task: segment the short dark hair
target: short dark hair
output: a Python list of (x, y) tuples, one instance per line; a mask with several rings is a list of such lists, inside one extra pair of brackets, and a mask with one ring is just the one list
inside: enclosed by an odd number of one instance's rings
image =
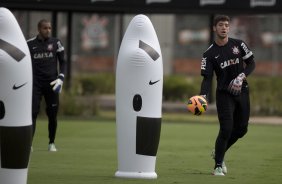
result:
[(222, 21), (226, 21), (230, 22), (230, 17), (226, 15), (219, 15), (215, 16), (215, 17), (213, 21), (213, 25), (216, 26), (218, 22)]
[(42, 25), (44, 23), (49, 23), (51, 22), (45, 19), (41, 19), (38, 23), (37, 28), (38, 26), (38, 30)]

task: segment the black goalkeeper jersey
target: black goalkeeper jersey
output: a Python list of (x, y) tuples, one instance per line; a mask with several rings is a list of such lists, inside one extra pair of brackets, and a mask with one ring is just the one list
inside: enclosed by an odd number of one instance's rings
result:
[[(214, 71), (217, 77), (217, 90), (226, 90), (230, 82), (235, 78), (241, 73), (244, 72), (247, 76), (253, 69), (246, 70), (245, 65), (254, 65), (253, 54), (248, 47), (243, 41), (238, 39), (228, 38), (228, 42), (223, 46), (218, 46), (215, 42), (204, 52), (201, 64), (201, 75), (207, 78), (212, 78)], [(206, 94), (210, 87), (211, 86), (202, 86), (201, 93)], [(243, 89), (247, 84), (246, 80), (243, 82)]]
[(30, 51), (32, 61), (33, 75), (34, 80), (39, 81), (50, 81), (55, 80), (58, 76), (58, 72), (64, 74), (65, 65), (64, 54), (64, 48), (60, 40), (56, 38), (52, 38), (52, 37), (45, 40), (42, 40), (37, 37), (35, 37), (27, 41), (28, 46)]

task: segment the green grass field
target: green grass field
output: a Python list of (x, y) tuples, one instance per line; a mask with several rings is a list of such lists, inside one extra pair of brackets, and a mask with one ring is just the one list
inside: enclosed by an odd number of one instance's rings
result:
[(282, 126), (266, 125), (257, 125), (251, 124), (247, 135), (229, 150), (225, 159), (229, 173), (224, 177), (216, 177), (211, 175), (212, 169), (214, 164), (210, 155), (218, 129), (215, 117), (191, 117), (184, 121), (176, 122), (169, 118), (171, 116), (164, 116), (164, 121), (162, 127), (160, 143), (157, 156), (156, 171), (158, 175), (158, 179), (153, 180), (135, 179), (122, 179), (114, 177), (117, 167), (116, 125), (114, 120), (110, 119), (106, 120), (99, 119), (85, 120), (69, 120), (60, 118), (56, 143), (57, 147), (59, 151), (55, 153), (48, 152), (47, 149), (48, 140), (47, 135), (47, 123), (45, 119), (38, 120), (37, 131), (34, 139), (33, 150), (29, 167), (28, 184), (127, 184), (144, 184), (148, 183), (169, 184), (252, 184), (277, 184), (282, 182)]

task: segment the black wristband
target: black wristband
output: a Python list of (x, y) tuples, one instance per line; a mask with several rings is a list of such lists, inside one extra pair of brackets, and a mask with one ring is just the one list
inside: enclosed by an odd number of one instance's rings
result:
[(58, 78), (62, 80), (63, 82), (64, 80), (64, 74), (60, 73), (62, 74), (59, 74)]

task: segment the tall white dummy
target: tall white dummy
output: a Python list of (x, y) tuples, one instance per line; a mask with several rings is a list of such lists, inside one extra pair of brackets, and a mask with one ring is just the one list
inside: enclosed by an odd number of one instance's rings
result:
[(133, 178), (139, 178), (154, 179), (158, 176), (155, 171), (156, 159), (160, 136), (161, 128), (162, 106), (163, 70), (163, 64), (161, 50), (157, 36), (153, 26), (149, 18), (144, 15), (137, 15), (130, 22), (123, 38), (118, 55), (116, 71), (116, 117), (117, 133), (118, 155), (118, 170), (115, 174), (116, 177)]
[(32, 102), (32, 69), (30, 53), (25, 39), (21, 30), (13, 14), (8, 9), (0, 7), (0, 184), (27, 184), (27, 178), (28, 166), (30, 155), (32, 136), (32, 120), (31, 116)]

